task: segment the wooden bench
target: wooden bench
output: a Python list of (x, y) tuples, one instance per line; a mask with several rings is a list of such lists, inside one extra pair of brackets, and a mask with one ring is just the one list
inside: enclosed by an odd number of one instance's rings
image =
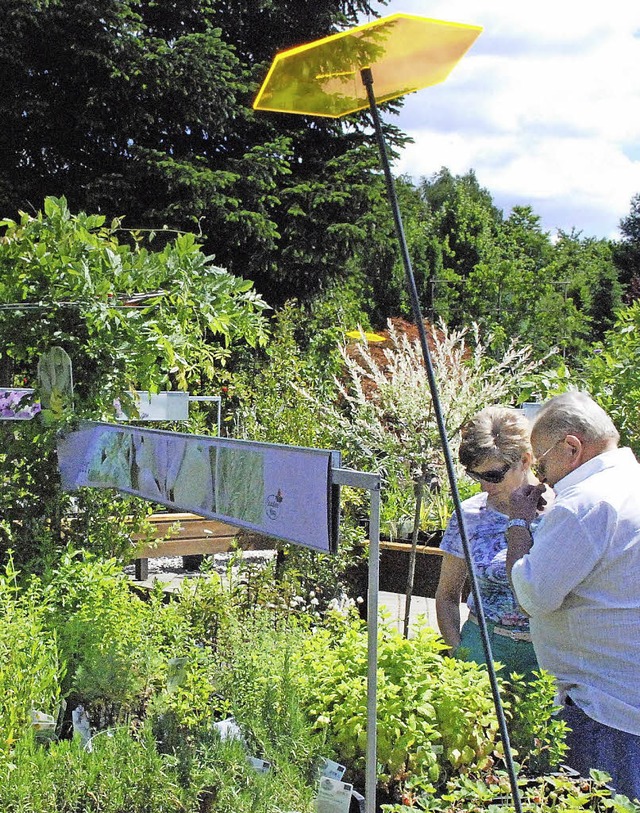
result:
[[(242, 529), (217, 520), (208, 519), (189, 513), (160, 513), (149, 516), (148, 521), (153, 525), (155, 542), (145, 544), (136, 552), (135, 567), (135, 580), (145, 582), (148, 578), (148, 559), (153, 558), (179, 556), (183, 557), (183, 565), (185, 557), (208, 555), (227, 552), (236, 547)], [(243, 548), (254, 550), (274, 548), (274, 543), (260, 537), (249, 537), (248, 541), (242, 544)], [(144, 538), (139, 535), (132, 538), (134, 540)]]
[[(264, 536), (243, 534), (241, 529), (218, 520), (207, 519), (190, 513), (160, 513), (151, 515), (148, 519), (154, 529), (153, 536), (156, 541), (144, 545), (138, 550), (134, 561), (136, 581), (147, 581), (149, 571), (148, 560), (154, 558), (180, 556), (184, 558), (189, 557), (225, 553), (238, 546), (248, 550), (266, 550), (275, 548), (276, 542)], [(380, 590), (400, 594), (405, 593), (411, 544), (381, 540)], [(438, 547), (419, 544), (417, 548), (414, 595), (434, 597), (439, 577), (443, 552)], [(134, 541), (142, 536), (133, 536)]]

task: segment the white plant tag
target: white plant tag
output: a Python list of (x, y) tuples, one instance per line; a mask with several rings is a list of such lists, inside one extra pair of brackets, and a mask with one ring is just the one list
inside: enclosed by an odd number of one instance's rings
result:
[(86, 711), (82, 705), (78, 705), (72, 712), (72, 718), (74, 735), (78, 735), (80, 738), (83, 745), (86, 745), (89, 741), (91, 737), (90, 726), (90, 721)]
[(241, 730), (233, 717), (213, 723), (213, 728), (218, 731), (221, 741), (232, 740), (238, 740), (244, 743), (245, 741)]
[(353, 785), (332, 779), (328, 777), (321, 777), (319, 784), (319, 788), (315, 804), (316, 813), (349, 813)]
[(42, 711), (31, 709), (30, 713), (31, 723), (34, 729), (38, 731), (51, 731), (55, 730), (56, 722), (54, 717)]
[(259, 773), (268, 773), (271, 767), (271, 763), (269, 761), (254, 757), (248, 757), (249, 762), (255, 770)]
[(319, 773), (320, 777), (326, 777), (337, 780), (341, 780), (344, 775), (346, 767), (332, 760), (325, 758), (321, 758)]

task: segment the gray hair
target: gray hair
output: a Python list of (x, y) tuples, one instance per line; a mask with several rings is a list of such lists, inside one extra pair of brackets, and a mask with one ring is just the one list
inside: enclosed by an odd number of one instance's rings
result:
[(573, 434), (579, 436), (587, 442), (599, 444), (613, 441), (617, 444), (620, 438), (618, 431), (610, 417), (586, 392), (578, 391), (570, 391), (553, 398), (543, 405), (535, 418), (532, 432), (537, 435), (543, 433), (549, 436)]
[(530, 431), (531, 427), (527, 418), (521, 410), (499, 406), (489, 406), (480, 411), (464, 424), (461, 431), (462, 437), (459, 450), (459, 460), (465, 468), (471, 468), (491, 458), (512, 465), (520, 461), (525, 453), (531, 452)]

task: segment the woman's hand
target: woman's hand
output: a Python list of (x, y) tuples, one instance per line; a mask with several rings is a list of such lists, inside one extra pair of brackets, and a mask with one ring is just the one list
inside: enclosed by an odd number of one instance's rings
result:
[(551, 508), (555, 500), (556, 496), (552, 488), (545, 483), (543, 483), (545, 489), (538, 501), (537, 506), (538, 513), (543, 513)]
[(546, 495), (547, 487), (544, 483), (540, 483), (533, 485), (527, 483), (514, 490), (510, 495), (509, 508), (509, 517), (512, 519), (517, 518), (522, 519), (529, 523), (537, 516), (539, 510), (542, 510), (547, 503)]

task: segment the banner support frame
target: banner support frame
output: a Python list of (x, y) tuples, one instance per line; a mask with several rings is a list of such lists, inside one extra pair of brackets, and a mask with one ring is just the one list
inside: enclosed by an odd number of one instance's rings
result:
[(377, 682), (378, 636), (379, 582), (380, 552), (380, 503), (381, 479), (380, 475), (343, 469), (331, 469), (333, 485), (347, 485), (368, 490), (370, 494), (368, 586), (367, 605), (367, 650), (368, 654), (367, 667), (367, 732), (365, 779), (365, 813), (376, 813), (376, 802), (377, 774)]

